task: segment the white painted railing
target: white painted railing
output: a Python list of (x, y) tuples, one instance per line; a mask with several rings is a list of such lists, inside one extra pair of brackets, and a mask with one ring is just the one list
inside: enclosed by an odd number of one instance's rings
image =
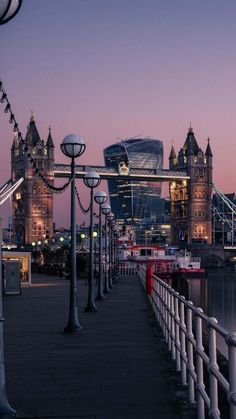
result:
[(136, 263), (132, 263), (128, 261), (126, 262), (120, 262), (119, 265), (119, 275), (135, 275), (137, 272), (137, 267)]
[[(192, 302), (187, 300), (163, 281), (156, 276), (149, 272), (149, 276), (144, 268), (140, 267), (138, 274), (146, 290), (148, 290), (149, 298), (158, 322), (161, 328), (173, 360), (175, 361), (176, 366), (176, 370), (180, 372), (182, 385), (188, 385), (188, 398), (191, 403), (196, 402), (198, 419), (204, 419), (207, 417), (217, 419), (226, 417), (221, 415), (218, 402), (219, 388), (221, 386), (229, 404), (230, 419), (236, 419), (236, 332), (230, 333), (218, 324), (218, 320), (203, 313), (202, 309), (194, 306)], [(217, 359), (217, 354), (216, 339), (217, 335), (222, 336), (225, 340), (228, 350), (228, 368), (229, 378), (227, 380), (220, 370)], [(207, 351), (203, 346), (207, 346)]]

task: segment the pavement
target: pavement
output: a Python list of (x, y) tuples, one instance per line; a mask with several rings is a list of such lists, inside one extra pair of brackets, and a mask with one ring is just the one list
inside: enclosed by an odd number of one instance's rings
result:
[(24, 286), (21, 295), (13, 296), (4, 296), (4, 336), (6, 381), (8, 400), (11, 406), (16, 409), (18, 418), (63, 419), (152, 419), (157, 418), (162, 419), (187, 418), (194, 417), (185, 400), (185, 395), (180, 386), (160, 331), (156, 327), (145, 293), (138, 279), (134, 276), (123, 276), (107, 296), (105, 301), (97, 302), (98, 312), (94, 313), (84, 312), (87, 298), (87, 285), (82, 281), (78, 281), (78, 314), (82, 330), (72, 335), (63, 333), (68, 319), (69, 281), (54, 277), (42, 276), (33, 277), (33, 286)]

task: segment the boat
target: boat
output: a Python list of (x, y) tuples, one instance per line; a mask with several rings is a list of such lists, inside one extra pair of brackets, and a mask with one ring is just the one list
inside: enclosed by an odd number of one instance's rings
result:
[(170, 248), (157, 245), (150, 245), (127, 244), (119, 247), (119, 260), (121, 265), (128, 267), (134, 267), (134, 265), (143, 265), (151, 267), (154, 274), (162, 278), (171, 277), (181, 277), (185, 278), (198, 277), (205, 277), (205, 270), (201, 266), (201, 258), (192, 257), (191, 252), (186, 251), (178, 251), (170, 252)]
[(206, 277), (205, 276), (205, 269), (201, 267), (201, 258), (199, 257), (192, 257), (191, 252), (189, 252), (185, 250), (186, 251), (181, 251), (176, 253), (175, 255), (175, 259), (172, 263), (172, 277), (193, 278), (193, 277), (198, 278)]
[(154, 274), (164, 278), (165, 277), (170, 275), (172, 271), (172, 263), (174, 260), (175, 256), (167, 254), (166, 248), (158, 245), (142, 245), (134, 244), (132, 245), (121, 246), (119, 250), (119, 259), (121, 266), (132, 267), (135, 265), (143, 265), (151, 267)]

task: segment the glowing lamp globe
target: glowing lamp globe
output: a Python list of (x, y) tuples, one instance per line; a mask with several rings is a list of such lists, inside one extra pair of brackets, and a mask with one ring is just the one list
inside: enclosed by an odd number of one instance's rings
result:
[(2, 25), (6, 23), (14, 17), (18, 12), (19, 11), (22, 4), (22, 0), (0, 0), (0, 25)]
[(74, 158), (78, 157), (84, 153), (86, 146), (83, 139), (82, 139), (78, 136), (75, 134), (68, 134), (63, 140), (60, 146), (63, 153), (63, 154), (67, 156), (67, 157)]

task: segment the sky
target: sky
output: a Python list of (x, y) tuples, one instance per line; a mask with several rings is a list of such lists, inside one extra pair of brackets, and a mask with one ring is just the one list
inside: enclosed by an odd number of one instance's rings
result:
[[(32, 109), (41, 138), (46, 138), (50, 124), (55, 147), (55, 159), (57, 163), (69, 163), (60, 150), (60, 143), (66, 134), (75, 133), (84, 138), (87, 146), (85, 154), (76, 160), (78, 164), (103, 165), (103, 148), (123, 138), (138, 136), (148, 136), (162, 140), (164, 147), (164, 167), (168, 168), (168, 159), (172, 139), (177, 152), (184, 143), (190, 122), (200, 147), (205, 150), (209, 135), (213, 154), (214, 181), (224, 193), (235, 191), (236, 81), (236, 4), (235, 0), (24, 0), (19, 14), (7, 24), (0, 26), (0, 75), (21, 130), (24, 135)], [(4, 113), (4, 106), (0, 103), (0, 134), (2, 146), (0, 156), (0, 177), (3, 184), (10, 176), (10, 148), (13, 136), (12, 129), (8, 122), (9, 115)], [(55, 197), (54, 217), (57, 225), (69, 226), (69, 206), (60, 204), (68, 197), (68, 192)], [(78, 181), (85, 207), (88, 201), (88, 190)], [(9, 213), (9, 204), (5, 204), (1, 214)], [(78, 223), (84, 220), (83, 214), (78, 214)], [(98, 189), (107, 189), (104, 181)], [(167, 195), (166, 185), (162, 192)]]

